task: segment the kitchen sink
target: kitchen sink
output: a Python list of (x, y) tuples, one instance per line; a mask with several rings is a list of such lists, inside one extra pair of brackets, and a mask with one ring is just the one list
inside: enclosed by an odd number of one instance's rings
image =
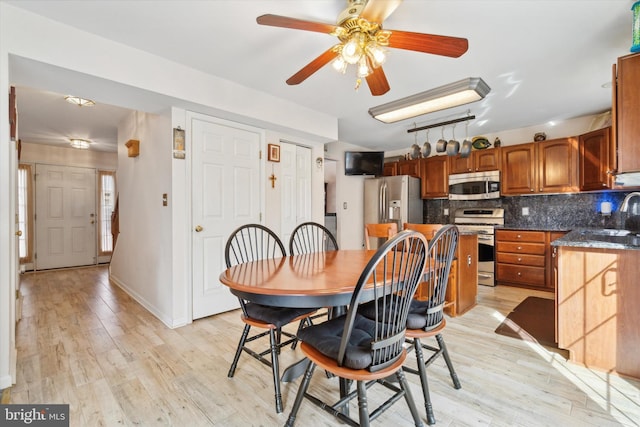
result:
[(585, 230), (582, 232), (585, 236), (590, 234), (592, 235), (603, 236), (626, 236), (632, 233), (628, 230), (616, 229), (595, 229), (591, 230)]
[(583, 230), (581, 233), (586, 239), (595, 241), (627, 246), (640, 247), (640, 235), (635, 234), (628, 230), (610, 229), (595, 229), (593, 230)]

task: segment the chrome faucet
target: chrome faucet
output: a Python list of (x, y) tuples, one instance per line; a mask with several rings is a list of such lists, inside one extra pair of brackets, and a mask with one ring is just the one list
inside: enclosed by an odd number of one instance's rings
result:
[(620, 212), (627, 212), (629, 203), (629, 200), (635, 196), (636, 196), (640, 197), (640, 192), (631, 192), (625, 197), (622, 203), (620, 208)]

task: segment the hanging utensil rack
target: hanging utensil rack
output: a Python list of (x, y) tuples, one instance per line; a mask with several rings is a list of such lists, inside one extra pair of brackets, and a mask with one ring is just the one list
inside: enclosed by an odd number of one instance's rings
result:
[(462, 118), (454, 119), (433, 124), (423, 126), (419, 127), (415, 127), (407, 130), (408, 133), (410, 133), (428, 129), (462, 122), (470, 120), (475, 119), (475, 115), (471, 115)]

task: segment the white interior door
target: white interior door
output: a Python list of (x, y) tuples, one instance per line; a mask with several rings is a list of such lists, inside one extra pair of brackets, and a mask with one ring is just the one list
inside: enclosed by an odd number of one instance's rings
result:
[(241, 225), (260, 222), (261, 195), (260, 190), (260, 151), (262, 135), (259, 131), (239, 125), (223, 124), (215, 119), (195, 114), (190, 121), (187, 131), (192, 137), (192, 276), (193, 320), (239, 307), (238, 299), (231, 294), (228, 288), (219, 282), (219, 275), (225, 270), (224, 247), (231, 232)]
[(295, 227), (303, 222), (311, 220), (311, 195), (312, 191), (311, 182), (311, 149), (293, 144), (281, 142), (280, 145), (280, 171), (282, 180), (281, 203), (281, 238), (288, 251), (288, 243), (291, 235)]
[(35, 222), (36, 228), (35, 263), (36, 269), (47, 269), (96, 264), (97, 249), (95, 228), (96, 220), (95, 210), (96, 176), (95, 169), (37, 164), (36, 169), (36, 215)]

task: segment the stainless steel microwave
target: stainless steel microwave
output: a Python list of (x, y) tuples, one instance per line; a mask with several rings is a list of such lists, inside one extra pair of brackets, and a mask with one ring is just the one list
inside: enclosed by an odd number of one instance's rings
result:
[(495, 199), (500, 197), (500, 171), (487, 171), (485, 172), (477, 172), (449, 175), (449, 200), (472, 200)]

